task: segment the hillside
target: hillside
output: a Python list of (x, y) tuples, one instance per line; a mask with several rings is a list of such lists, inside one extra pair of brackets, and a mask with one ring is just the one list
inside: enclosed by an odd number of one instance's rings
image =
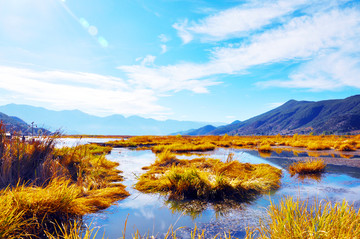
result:
[(233, 135), (268, 135), (283, 134), (308, 133), (313, 132), (317, 134), (324, 133), (333, 133), (337, 134), (352, 133), (356, 132), (360, 130), (360, 95), (356, 95), (345, 99), (317, 101), (319, 102), (290, 100), (281, 106), (265, 113), (242, 122), (234, 122), (231, 124), (218, 127), (207, 134), (218, 135), (226, 134)]
[(21, 134), (22, 135), (31, 135), (33, 130), (33, 132), (36, 136), (37, 135), (41, 132), (42, 133), (48, 133), (50, 132), (42, 128), (39, 128), (35, 127), (32, 129), (31, 125), (27, 124), (26, 122), (19, 118), (13, 116), (9, 116), (5, 114), (0, 112), (0, 120), (5, 126), (6, 131), (13, 132), (17, 132)]
[(175, 132), (202, 127), (210, 123), (208, 122), (203, 122), (183, 121), (171, 120), (161, 121), (149, 118), (144, 118), (136, 116), (125, 117), (121, 115), (113, 115), (105, 117), (101, 117), (90, 115), (78, 110), (72, 110), (56, 111), (43, 108), (26, 105), (8, 104), (9, 105), (0, 106), (0, 112), (10, 115), (15, 115), (21, 118), (28, 123), (35, 122), (39, 126), (55, 131), (60, 129), (62, 131), (66, 134), (88, 134), (111, 135), (166, 135)]

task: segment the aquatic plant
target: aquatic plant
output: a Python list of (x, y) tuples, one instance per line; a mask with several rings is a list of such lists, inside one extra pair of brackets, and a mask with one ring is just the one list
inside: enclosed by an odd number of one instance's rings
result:
[(353, 205), (349, 205), (345, 200), (334, 204), (328, 201), (315, 201), (311, 206), (308, 200), (304, 201), (300, 201), (300, 199), (293, 199), (292, 197), (283, 198), (277, 206), (272, 202), (268, 209), (268, 219), (262, 219), (258, 228), (247, 228), (247, 239), (258, 238), (297, 238), (301, 239), (314, 238), (330, 239), (355, 238), (360, 238), (360, 210), (356, 211)]
[(356, 150), (356, 146), (353, 145), (348, 143), (342, 143), (344, 144), (340, 144), (337, 149), (337, 150), (342, 151), (354, 151)]
[(300, 174), (313, 174), (322, 173), (324, 170), (326, 166), (324, 160), (318, 159), (306, 159), (308, 160), (292, 163), (289, 167), (289, 172), (291, 175)]
[(247, 163), (242, 163), (235, 161), (221, 162), (220, 160), (208, 158), (197, 158), (190, 160), (181, 160), (174, 157), (165, 157), (161, 156), (161, 161), (159, 158), (155, 163), (148, 167), (148, 171), (139, 177), (138, 181), (134, 187), (140, 191), (150, 193), (162, 193), (167, 194), (170, 199), (200, 199), (210, 201), (214, 201), (228, 199), (243, 201), (249, 200), (259, 194), (279, 187), (282, 171), (267, 164), (260, 164), (254, 165)]
[(354, 150), (360, 148), (360, 137), (356, 136), (319, 135), (302, 135), (296, 134), (292, 136), (282, 136), (280, 135), (272, 136), (203, 136), (142, 136), (130, 137), (126, 140), (110, 141), (106, 143), (101, 143), (102, 145), (106, 145), (114, 147), (136, 147), (140, 149), (151, 149), (155, 152), (159, 152), (164, 150), (167, 148), (174, 152), (178, 152), (212, 150), (216, 147), (226, 147), (249, 148), (261, 147), (265, 150), (270, 150), (268, 145), (273, 146), (288, 146), (296, 148), (306, 148), (310, 150), (320, 150), (333, 149), (341, 151), (339, 146), (343, 144), (351, 145)]
[(321, 142), (317, 141), (313, 141), (315, 142), (309, 142), (307, 145), (307, 149), (312, 150), (326, 150), (331, 149), (331, 146), (325, 143), (320, 141)]
[(267, 153), (267, 152), (271, 152), (272, 149), (270, 144), (264, 144), (262, 145), (258, 148), (259, 153), (260, 152)]
[(208, 143), (196, 144), (189, 143), (187, 144), (176, 143), (169, 145), (159, 145), (152, 147), (152, 151), (156, 153), (161, 152), (165, 150), (168, 150), (172, 152), (176, 152), (181, 153), (181, 152), (198, 151), (208, 151), (213, 150), (217, 147), (214, 144), (210, 143), (206, 142)]
[(18, 238), (42, 235), (56, 223), (68, 222), (76, 219), (85, 214), (109, 207), (113, 203), (128, 196), (124, 186), (119, 182), (123, 180), (116, 168), (119, 164), (106, 159), (103, 153), (109, 152), (109, 148), (96, 145), (86, 145), (70, 148), (55, 149), (54, 144), (56, 137), (41, 138), (30, 142), (23, 142), (18, 136), (10, 140), (6, 138), (3, 127), (0, 123), (0, 190), (0, 212), (5, 213), (0, 220), (0, 238)]

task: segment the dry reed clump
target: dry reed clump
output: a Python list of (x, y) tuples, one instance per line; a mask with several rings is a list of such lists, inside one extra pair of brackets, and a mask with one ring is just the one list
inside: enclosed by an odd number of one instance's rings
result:
[(170, 199), (200, 199), (210, 201), (215, 201), (227, 199), (232, 199), (240, 201), (248, 200), (259, 194), (279, 187), (280, 179), (282, 174), (281, 170), (266, 164), (253, 165), (248, 163), (241, 163), (237, 161), (221, 162), (220, 160), (208, 158), (198, 158), (190, 160), (182, 160), (171, 157), (159, 159), (149, 167), (149, 171), (140, 176), (135, 186), (139, 191), (150, 193), (160, 193), (167, 194)]
[(167, 148), (174, 152), (201, 151), (212, 150), (216, 147), (254, 148), (258, 145), (260, 147), (264, 145), (277, 146), (288, 146), (298, 148), (306, 148), (310, 150), (320, 150), (335, 149), (341, 151), (339, 147), (340, 145), (347, 144), (352, 146), (351, 148), (357, 149), (360, 148), (360, 137), (356, 136), (318, 135), (300, 135), (296, 134), (292, 136), (283, 136), (279, 135), (273, 136), (231, 136), (227, 135), (223, 136), (140, 136), (132, 137), (126, 140), (115, 141), (111, 141), (104, 144), (114, 147), (137, 147), (140, 149), (149, 149), (149, 147), (155, 152), (161, 152)]
[(312, 150), (326, 150), (331, 149), (330, 145), (327, 144), (327, 143), (316, 141), (312, 142), (311, 142), (307, 144), (307, 149)]
[(315, 201), (313, 205), (309, 205), (309, 201), (302, 201), (289, 197), (281, 200), (278, 206), (271, 202), (268, 211), (269, 219), (260, 220), (260, 227), (253, 229), (247, 229), (247, 239), (258, 238), (266, 239), (269, 238), (277, 238), (281, 239), (294, 238), (304, 239), (311, 238), (332, 239), (355, 238), (360, 238), (360, 211), (356, 211), (353, 205), (349, 205), (345, 200), (334, 204), (326, 201)]
[[(55, 226), (53, 230), (53, 232), (45, 231), (45, 235), (47, 239), (95, 239), (100, 237), (97, 237), (97, 236), (99, 229), (95, 230), (96, 228), (89, 225), (90, 226), (84, 225), (81, 221), (75, 220), (67, 223), (55, 224)], [(104, 235), (100, 238), (104, 239), (106, 235)]]
[(264, 145), (260, 145), (258, 148), (258, 151), (261, 152), (266, 152), (264, 153), (268, 152), (271, 152), (272, 149), (270, 144), (262, 144)]
[(296, 174), (315, 174), (322, 173), (324, 170), (326, 166), (324, 160), (316, 159), (308, 159), (302, 162), (296, 162), (290, 165), (289, 167), (289, 171), (292, 176)]
[(340, 145), (337, 149), (339, 151), (355, 151), (356, 149), (356, 145), (355, 148), (352, 144), (346, 143), (344, 143)]
[[(34, 236), (39, 235), (39, 232), (46, 230), (51, 227), (53, 222), (60, 221), (58, 222), (71, 220), (91, 211), (91, 206), (77, 201), (82, 195), (80, 188), (74, 185), (70, 185), (69, 181), (54, 179), (46, 187), (29, 186), (19, 185), (13, 189), (7, 188), (1, 191), (0, 192), (0, 201), (4, 203), (0, 203), (0, 209), (1, 213), (11, 210), (11, 213), (0, 218), (0, 234), (1, 238), (19, 238), (32, 235)], [(8, 222), (11, 222), (11, 227), (6, 226)]]
[(176, 153), (195, 151), (208, 151), (213, 150), (217, 147), (214, 144), (210, 143), (206, 142), (208, 143), (196, 144), (189, 143), (187, 144), (176, 143), (169, 145), (160, 145), (152, 147), (152, 151), (156, 153), (163, 152), (161, 151), (168, 150), (172, 152), (178, 152)]
[(56, 149), (53, 144), (56, 137), (46, 138), (32, 142), (22, 142), (17, 136), (10, 140), (6, 139), (3, 127), (0, 123), (0, 188), (4, 189), (0, 192), (0, 214), (6, 212), (0, 220), (0, 238), (20, 238), (30, 236), (36, 236), (41, 234), (56, 222), (68, 221), (88, 213), (103, 209), (115, 202), (128, 196), (124, 186), (119, 183), (122, 179), (119, 175), (120, 171), (116, 169), (119, 164), (107, 160), (101, 152), (107, 153), (110, 148), (88, 145), (71, 148)]

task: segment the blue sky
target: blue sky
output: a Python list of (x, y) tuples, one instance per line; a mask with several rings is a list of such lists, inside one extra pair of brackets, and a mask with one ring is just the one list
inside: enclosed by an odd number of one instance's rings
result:
[(159, 119), (170, 119), (221, 122), (231, 122), (235, 120), (244, 120), (269, 110), (291, 99), (313, 101), (345, 97), (360, 93), (360, 1), (333, 0), (221, 1), (182, 0), (0, 0), (0, 104), (16, 103), (33, 105), (55, 110), (78, 109), (91, 114), (102, 116), (114, 114), (137, 115)]

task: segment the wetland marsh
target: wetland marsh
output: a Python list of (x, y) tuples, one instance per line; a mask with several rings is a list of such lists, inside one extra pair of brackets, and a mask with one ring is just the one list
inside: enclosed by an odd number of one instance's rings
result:
[[(314, 156), (315, 152), (307, 149), (299, 150), (280, 149), (274, 150), (267, 154), (260, 152), (255, 148), (234, 148), (230, 147), (224, 148), (220, 147), (210, 151), (193, 152), (189, 154), (177, 154), (177, 159), (194, 159), (202, 156), (219, 159), (225, 162), (231, 153), (233, 159), (242, 163), (261, 164), (268, 164), (281, 170), (283, 175), (280, 182), (280, 188), (271, 191), (246, 202), (225, 201), (221, 202), (205, 202), (197, 200), (171, 200), (162, 194), (149, 194), (138, 191), (134, 187), (139, 177), (146, 171), (147, 167), (156, 161), (156, 154), (149, 149), (137, 150), (124, 147), (113, 149), (107, 158), (119, 163), (119, 170), (123, 171), (124, 183), (131, 196), (102, 212), (90, 215), (87, 220), (100, 227), (101, 232), (105, 231), (107, 238), (120, 238), (124, 230), (125, 221), (127, 221), (126, 236), (130, 237), (137, 232), (141, 235), (155, 235), (162, 239), (172, 225), (176, 230), (176, 236), (180, 238), (191, 238), (191, 233), (196, 226), (199, 231), (204, 230), (205, 239), (226, 233), (230, 233), (232, 237), (241, 238), (246, 237), (246, 227), (259, 227), (259, 218), (267, 218), (267, 210), (271, 203), (277, 205), (284, 197), (292, 196), (301, 200), (309, 200), (310, 204), (317, 200), (327, 200), (333, 203), (345, 200), (356, 207), (360, 208), (360, 167), (354, 167), (360, 160), (357, 150), (344, 157), (343, 153), (336, 151), (317, 151), (318, 155)], [(322, 158), (327, 164), (324, 174), (312, 176), (291, 175), (288, 170), (289, 164), (308, 158)], [(344, 163), (340, 165), (343, 159)]]

